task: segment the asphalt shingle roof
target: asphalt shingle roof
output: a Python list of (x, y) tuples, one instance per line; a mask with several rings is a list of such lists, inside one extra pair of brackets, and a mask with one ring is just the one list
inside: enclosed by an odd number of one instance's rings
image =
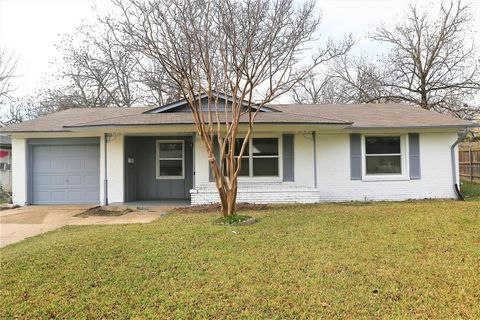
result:
[[(269, 105), (278, 112), (262, 112), (257, 115), (256, 123), (293, 124), (335, 124), (350, 128), (400, 128), (457, 127), (477, 126), (476, 124), (447, 115), (440, 114), (433, 111), (425, 110), (418, 107), (399, 104), (375, 104), (317, 105), (295, 104)], [(133, 107), (125, 108), (70, 109), (5, 127), (0, 130), (7, 133), (34, 132), (56, 132), (69, 131), (76, 128), (112, 126), (134, 126), (184, 124), (194, 124), (192, 116), (189, 112), (179, 112), (145, 113), (153, 107)], [(243, 122), (248, 121), (245, 116)]]

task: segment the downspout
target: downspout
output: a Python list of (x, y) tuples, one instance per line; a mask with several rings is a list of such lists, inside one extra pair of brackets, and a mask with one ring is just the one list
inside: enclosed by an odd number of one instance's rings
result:
[(453, 183), (455, 192), (457, 196), (458, 200), (464, 201), (464, 198), (460, 191), (457, 181), (457, 176), (456, 171), (457, 173), (457, 167), (455, 159), (455, 148), (460, 142), (464, 140), (469, 131), (469, 130), (468, 126), (461, 134), (459, 134), (458, 138), (451, 147), (451, 153), (452, 171)]
[(313, 144), (313, 153), (314, 171), (314, 187), (316, 190), (317, 186), (317, 160), (316, 143), (316, 132), (314, 131), (312, 132)]
[(108, 133), (104, 133), (104, 205), (107, 206), (108, 206), (109, 203), (108, 198), (108, 171), (107, 166), (108, 168), (107, 161), (107, 144), (109, 136), (109, 134)]
[(193, 189), (196, 189), (196, 168), (195, 155), (196, 149), (195, 151), (196, 135), (195, 131), (192, 135), (192, 158), (193, 165), (192, 163), (193, 170), (193, 174), (192, 181)]

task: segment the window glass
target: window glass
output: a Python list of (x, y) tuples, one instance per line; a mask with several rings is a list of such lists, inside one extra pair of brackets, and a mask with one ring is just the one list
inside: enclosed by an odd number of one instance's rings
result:
[(278, 157), (276, 158), (253, 158), (253, 176), (277, 176), (279, 175), (278, 170)]
[(182, 176), (183, 174), (183, 165), (182, 160), (159, 160), (159, 175), (162, 176)]
[(400, 154), (401, 150), (400, 145), (400, 136), (384, 136), (382, 137), (366, 137), (365, 142), (366, 154)]
[(401, 174), (401, 156), (400, 155), (396, 156), (366, 156), (366, 174)]
[[(235, 156), (238, 156), (240, 153), (242, 147), (243, 141), (244, 143), (244, 138), (237, 138), (235, 144)], [(247, 144), (244, 151), (243, 156), (248, 156), (249, 154), (249, 145), (247, 142)]]
[[(254, 177), (265, 177), (270, 176), (279, 177), (279, 147), (278, 138), (252, 138), (246, 146), (242, 159), (241, 170), (240, 168), (239, 176)], [(235, 154), (236, 158), (239, 155), (244, 138), (237, 138), (235, 145)], [(224, 169), (224, 174), (226, 173)]]
[(264, 156), (274, 155), (277, 156), (278, 154), (278, 139), (276, 138), (254, 138), (253, 140), (252, 138), (253, 144), (252, 149), (253, 155)]
[[(249, 158), (247, 157), (242, 157), (242, 161), (240, 170), (239, 175), (240, 176), (249, 176)], [(226, 165), (225, 163), (224, 166), (224, 175), (226, 175)], [(235, 163), (236, 163), (238, 159), (236, 159)], [(226, 163), (226, 159), (225, 162)]]
[(182, 178), (184, 171), (183, 164), (184, 152), (183, 141), (158, 141), (157, 144), (157, 178)]
[(183, 144), (180, 142), (171, 142), (173, 143), (165, 142), (160, 142), (159, 145), (159, 157), (162, 158), (182, 158), (183, 156)]

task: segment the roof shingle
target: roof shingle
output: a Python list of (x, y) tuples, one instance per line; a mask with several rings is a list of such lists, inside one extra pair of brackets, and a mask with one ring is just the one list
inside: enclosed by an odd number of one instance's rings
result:
[[(420, 108), (401, 104), (357, 104), (335, 105), (278, 104), (269, 106), (279, 112), (262, 112), (257, 115), (256, 123), (291, 124), (332, 124), (341, 125), (347, 128), (401, 128), (456, 127), (479, 126), (474, 123)], [(126, 108), (70, 109), (5, 127), (0, 130), (7, 133), (34, 132), (58, 132), (67, 131), (77, 128), (112, 126), (133, 126), (179, 124), (194, 124), (192, 116), (189, 112), (166, 112), (153, 114), (145, 113), (153, 107), (134, 107)], [(241, 121), (246, 122), (248, 118), (244, 117)]]

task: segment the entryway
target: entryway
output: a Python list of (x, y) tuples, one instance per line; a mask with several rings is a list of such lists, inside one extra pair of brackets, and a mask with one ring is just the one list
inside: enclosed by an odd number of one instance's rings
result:
[(190, 200), (190, 191), (193, 186), (193, 136), (129, 136), (125, 138), (125, 156), (124, 160), (125, 174), (125, 202), (139, 201), (172, 200)]

